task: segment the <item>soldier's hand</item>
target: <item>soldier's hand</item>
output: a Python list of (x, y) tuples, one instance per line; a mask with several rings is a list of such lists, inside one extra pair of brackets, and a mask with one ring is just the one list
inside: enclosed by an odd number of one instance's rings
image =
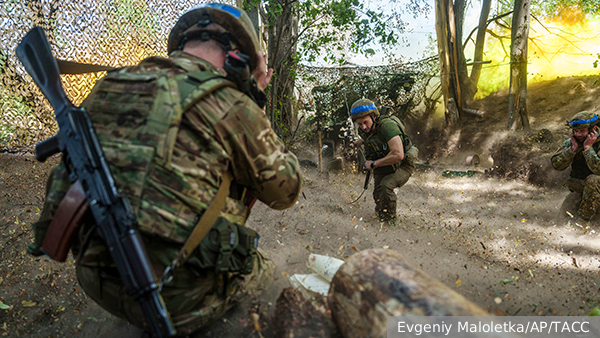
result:
[(596, 128), (594, 128), (587, 136), (583, 144), (584, 150), (586, 150), (593, 145), (596, 141), (598, 137), (598, 132)]
[(257, 55), (258, 59), (257, 66), (253, 73), (253, 75), (258, 87), (263, 92), (268, 85), (273, 74), (273, 69), (271, 68), (267, 69), (267, 57), (266, 53), (259, 51), (258, 50)]
[(364, 140), (359, 138), (360, 139), (358, 139), (353, 142), (353, 146), (358, 148), (359, 147), (362, 145)]
[(575, 137), (573, 132), (571, 132), (570, 137), (572, 143), (571, 150), (574, 152), (576, 152), (579, 146), (578, 140)]

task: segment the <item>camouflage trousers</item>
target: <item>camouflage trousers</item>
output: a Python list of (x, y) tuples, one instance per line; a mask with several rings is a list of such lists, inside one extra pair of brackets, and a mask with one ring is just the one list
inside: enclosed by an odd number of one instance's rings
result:
[[(218, 274), (208, 270), (199, 275), (188, 273), (186, 268), (175, 269), (173, 281), (164, 285), (161, 293), (172, 319), (178, 335), (188, 335), (199, 329), (208, 325), (224, 315), (228, 310), (238, 303), (247, 301), (263, 292), (271, 285), (275, 274), (276, 266), (259, 248), (257, 258), (254, 262), (254, 267), (251, 273), (246, 275), (227, 273)], [(76, 273), (79, 283), (89, 297), (110, 313), (126, 320), (130, 323), (142, 329), (146, 328), (142, 311), (138, 303), (126, 294), (120, 278), (115, 268), (100, 268), (92, 266), (78, 265)]]
[(567, 182), (567, 186), (571, 192), (565, 199), (561, 207), (561, 214), (567, 211), (573, 214), (577, 214), (585, 220), (590, 220), (596, 213), (600, 205), (600, 176), (596, 175), (590, 175), (584, 180), (570, 178)]
[(374, 174), (374, 186), (373, 197), (376, 205), (375, 209), (380, 219), (387, 220), (394, 219), (396, 218), (397, 196), (393, 189), (401, 187), (406, 184), (412, 173), (412, 169), (402, 166), (393, 173), (381, 175)]

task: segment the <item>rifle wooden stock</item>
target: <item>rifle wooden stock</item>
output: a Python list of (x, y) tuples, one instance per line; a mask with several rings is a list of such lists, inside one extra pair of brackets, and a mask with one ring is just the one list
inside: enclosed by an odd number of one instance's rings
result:
[(89, 205), (82, 187), (80, 181), (76, 181), (71, 187), (61, 202), (50, 224), (42, 245), (41, 251), (53, 259), (60, 262), (64, 262), (68, 254), (74, 232), (78, 229), (83, 218), (89, 209)]

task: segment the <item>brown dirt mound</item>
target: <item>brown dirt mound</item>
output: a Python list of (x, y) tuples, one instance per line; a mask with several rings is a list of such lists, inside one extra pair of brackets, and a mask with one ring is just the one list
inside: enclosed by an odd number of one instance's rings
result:
[[(507, 177), (514, 178), (525, 178), (533, 184), (537, 178), (528, 179), (538, 171), (528, 164), (524, 171), (522, 160), (509, 159), (513, 155), (519, 158), (525, 158), (532, 163), (539, 162), (543, 169), (550, 162), (543, 159), (544, 154), (550, 155), (566, 138), (569, 131), (565, 123), (575, 113), (585, 110), (597, 111), (600, 106), (599, 84), (594, 84), (599, 76), (586, 76), (584, 77), (567, 77), (528, 85), (527, 110), (532, 131), (521, 137), (519, 133), (507, 131), (508, 109), (508, 90), (502, 90), (472, 104), (471, 108), (486, 112), (483, 118), (470, 115), (463, 115), (461, 126), (451, 129), (446, 129), (441, 118), (439, 124), (431, 127), (421, 124), (412, 123), (410, 127), (413, 132), (415, 144), (420, 148), (420, 159), (436, 162), (453, 163), (463, 163), (467, 154), (476, 153), (482, 158), (482, 166), (486, 165), (484, 159), (494, 157), (493, 167), (500, 166), (499, 171), (510, 173)], [(519, 139), (532, 138), (531, 134), (543, 131), (552, 134), (552, 141), (536, 142), (534, 136), (531, 142), (524, 141), (528, 144), (521, 145), (523, 150), (528, 148), (530, 143), (533, 148), (545, 143), (552, 145), (548, 151), (541, 147), (538, 153), (539, 159), (534, 161), (535, 155), (526, 155), (511, 148), (508, 136), (514, 136)], [(502, 149), (513, 154), (491, 156), (493, 149)], [(548, 182), (538, 182), (543, 185)]]
[(550, 158), (562, 141), (556, 137), (547, 129), (538, 132), (530, 131), (526, 133), (518, 133), (514, 135), (510, 135), (494, 144), (490, 150), (494, 164), (493, 168), (486, 171), (487, 174), (493, 177), (512, 179), (520, 179), (539, 186), (548, 188), (561, 186), (565, 183), (568, 176), (568, 170), (560, 172), (553, 169), (550, 163)]

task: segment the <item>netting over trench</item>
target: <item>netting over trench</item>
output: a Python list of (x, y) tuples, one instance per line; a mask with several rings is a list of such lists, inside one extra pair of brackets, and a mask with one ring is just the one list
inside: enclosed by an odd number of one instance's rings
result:
[[(146, 0), (105, 0), (101, 1), (83, 0), (79, 1), (43, 0), (20, 1), (10, 0), (1, 2), (0, 11), (0, 149), (29, 146), (56, 133), (57, 128), (51, 108), (22, 66), (15, 54), (15, 48), (24, 35), (35, 25), (44, 28), (51, 44), (54, 56), (63, 60), (117, 67), (135, 64), (147, 57), (157, 55), (166, 56), (166, 44), (168, 33), (180, 15), (189, 9), (205, 1), (180, 0), (172, 1)], [(105, 72), (86, 74), (61, 76), (68, 97), (77, 105), (81, 103), (94, 84)]]
[(379, 66), (359, 66), (353, 65), (327, 68), (319, 67), (300, 66), (299, 71), (302, 80), (298, 83), (301, 105), (305, 110), (313, 112), (324, 128), (329, 125), (343, 123), (348, 117), (349, 110), (354, 101), (363, 98), (373, 99), (377, 106), (388, 106), (391, 113), (405, 119), (414, 118), (414, 108), (424, 101), (431, 79), (439, 75), (439, 63), (436, 56), (417, 61)]

